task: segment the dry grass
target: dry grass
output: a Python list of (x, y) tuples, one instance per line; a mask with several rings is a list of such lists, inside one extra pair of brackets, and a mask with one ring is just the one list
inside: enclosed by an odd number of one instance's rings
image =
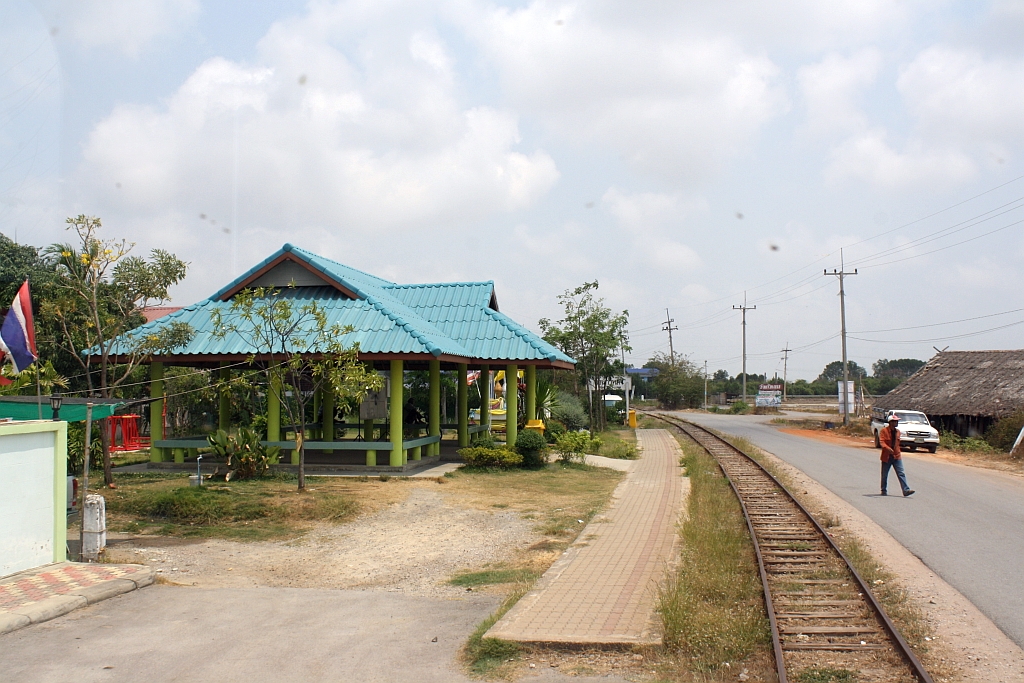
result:
[(660, 597), (659, 610), (663, 624), (664, 643), (674, 662), (663, 666), (663, 673), (674, 680), (715, 680), (733, 677), (744, 668), (764, 670), (765, 654), (771, 646), (770, 632), (753, 547), (740, 506), (718, 465), (702, 448), (685, 437), (680, 437), (686, 471), (690, 481), (687, 518), (681, 527), (682, 545), (678, 570), (669, 577)]
[(368, 513), (403, 500), (410, 490), (399, 480), (362, 482), (346, 478), (308, 478), (307, 492), (299, 493), (294, 479), (286, 477), (237, 482), (209, 482), (201, 488), (189, 488), (187, 473), (116, 474), (117, 490), (97, 489), (106, 498), (107, 524), (111, 531), (191, 537), (211, 537), (250, 541), (295, 537), (309, 530), (317, 522), (343, 522), (361, 513)]

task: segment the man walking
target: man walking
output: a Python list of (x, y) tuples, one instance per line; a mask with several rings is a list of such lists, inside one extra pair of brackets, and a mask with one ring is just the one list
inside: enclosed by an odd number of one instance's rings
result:
[(901, 457), (900, 433), (897, 427), (899, 418), (893, 412), (888, 419), (888, 425), (879, 432), (879, 440), (882, 446), (881, 461), (881, 496), (887, 496), (887, 482), (890, 468), (895, 469), (904, 497), (912, 495), (916, 492), (908, 486)]

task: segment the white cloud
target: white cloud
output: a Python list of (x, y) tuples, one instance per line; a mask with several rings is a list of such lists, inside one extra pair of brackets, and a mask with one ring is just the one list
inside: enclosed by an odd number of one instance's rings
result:
[(435, 36), (409, 31), (404, 52), (374, 51), (372, 31), (363, 44), (369, 55), (359, 62), (332, 45), (333, 35), (311, 18), (276, 25), (261, 42), (261, 64), (247, 65), (217, 57), (202, 64), (162, 106), (120, 105), (95, 127), (86, 143), (78, 176), (83, 193), (106, 197), (109, 203), (141, 213), (159, 213), (172, 206), (219, 216), (222, 224), (229, 219), (237, 134), (240, 226), (323, 226), (336, 229), (420, 229), (435, 222), (464, 226), (496, 212), (516, 210), (531, 205), (554, 185), (560, 175), (552, 158), (541, 149), (519, 150), (520, 138), (516, 114), (490, 106), (460, 106), (450, 75), (450, 57)]
[(857, 131), (866, 127), (867, 120), (862, 110), (861, 95), (863, 90), (875, 82), (882, 62), (881, 53), (877, 48), (866, 48), (849, 57), (831, 53), (818, 63), (800, 68), (797, 72), (797, 79), (806, 102), (808, 127), (811, 132), (817, 134)]
[(932, 184), (948, 186), (974, 178), (978, 168), (971, 157), (958, 150), (946, 147), (932, 148), (913, 140), (904, 152), (894, 149), (887, 139), (887, 134), (884, 129), (874, 128), (847, 140), (833, 149), (826, 177), (833, 182), (848, 179), (864, 180), (882, 190), (896, 190)]
[(71, 35), (76, 42), (87, 48), (102, 47), (114, 48), (134, 57), (150, 41), (173, 34), (189, 22), (200, 12), (199, 0), (73, 0), (61, 4), (61, 12), (55, 16), (59, 29)]
[(787, 107), (785, 95), (776, 82), (779, 69), (766, 56), (749, 54), (725, 35), (686, 36), (664, 31), (651, 31), (639, 14), (611, 15), (580, 5), (534, 2), (519, 10), (495, 9), (466, 28), (496, 67), (507, 95), (518, 107), (536, 116), (560, 136), (582, 145), (596, 145), (613, 150), (639, 169), (672, 179), (703, 179), (725, 166), (748, 142), (757, 130)]
[(954, 49), (943, 46), (935, 46), (924, 50), (901, 71), (897, 85), (905, 100), (909, 113), (915, 117), (921, 134), (931, 139), (951, 140), (966, 145), (1011, 142), (1024, 142), (1024, 129), (1020, 126), (1024, 115), (1024, 60), (995, 58), (987, 59), (975, 51)]

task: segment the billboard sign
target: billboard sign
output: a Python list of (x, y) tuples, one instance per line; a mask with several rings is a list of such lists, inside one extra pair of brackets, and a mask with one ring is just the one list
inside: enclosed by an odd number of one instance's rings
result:
[(843, 381), (837, 381), (837, 390), (839, 414), (841, 416), (846, 415), (848, 406), (852, 414), (856, 409), (856, 404), (854, 387), (855, 385), (854, 381), (848, 381), (846, 389), (845, 396), (843, 390)]
[(780, 407), (782, 402), (783, 385), (780, 383), (772, 383), (770, 384), (760, 384), (758, 392), (755, 398), (755, 407)]

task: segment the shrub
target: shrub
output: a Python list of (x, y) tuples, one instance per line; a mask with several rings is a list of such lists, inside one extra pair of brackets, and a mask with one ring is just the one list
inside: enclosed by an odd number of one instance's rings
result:
[(568, 431), (556, 437), (555, 449), (559, 456), (559, 460), (564, 463), (584, 463), (586, 453), (594, 449), (594, 442), (597, 441), (597, 448), (600, 448), (600, 439), (594, 439), (586, 432)]
[(1020, 410), (1002, 418), (988, 429), (985, 434), (985, 439), (992, 447), (1008, 453), (1012, 448), (1017, 437), (1024, 425), (1024, 410)]
[(225, 458), (228, 470), (225, 476), (225, 481), (250, 479), (263, 477), (269, 469), (269, 462), (279, 454), (279, 446), (262, 446), (260, 437), (255, 431), (242, 427), (236, 435), (230, 435), (222, 429), (207, 437), (215, 454)]
[(554, 444), (558, 435), (566, 432), (566, 428), (564, 424), (554, 419), (549, 419), (546, 423), (545, 437), (548, 444)]
[(730, 408), (729, 412), (732, 414), (747, 414), (750, 410), (750, 405), (741, 400), (733, 403)]
[(472, 446), (493, 449), (496, 447), (496, 443), (492, 435), (486, 432), (481, 432), (473, 439)]
[[(70, 422), (68, 426), (67, 445), (67, 471), (69, 475), (82, 475), (84, 460), (85, 422)], [(92, 426), (90, 452), (91, 450), (90, 461), (91, 469), (102, 466), (102, 444), (100, 436), (100, 432), (103, 422), (94, 422)]]
[(551, 409), (551, 416), (563, 424), (568, 431), (575, 431), (585, 428), (589, 426), (589, 419), (586, 411), (579, 400), (575, 397), (565, 392), (558, 393), (558, 405)]
[(522, 457), (522, 467), (535, 469), (543, 466), (546, 462), (546, 458), (544, 453), (547, 443), (545, 438), (541, 433), (534, 430), (524, 430), (518, 434), (515, 444), (515, 449)]
[(990, 446), (988, 442), (982, 439), (973, 437), (962, 438), (954, 432), (948, 431), (944, 431), (940, 433), (940, 445), (945, 448), (959, 452), (972, 452), (991, 453), (994, 449)]
[(474, 447), (468, 447), (457, 451), (469, 467), (496, 469), (511, 469), (523, 465), (523, 456), (507, 447), (496, 448)]

